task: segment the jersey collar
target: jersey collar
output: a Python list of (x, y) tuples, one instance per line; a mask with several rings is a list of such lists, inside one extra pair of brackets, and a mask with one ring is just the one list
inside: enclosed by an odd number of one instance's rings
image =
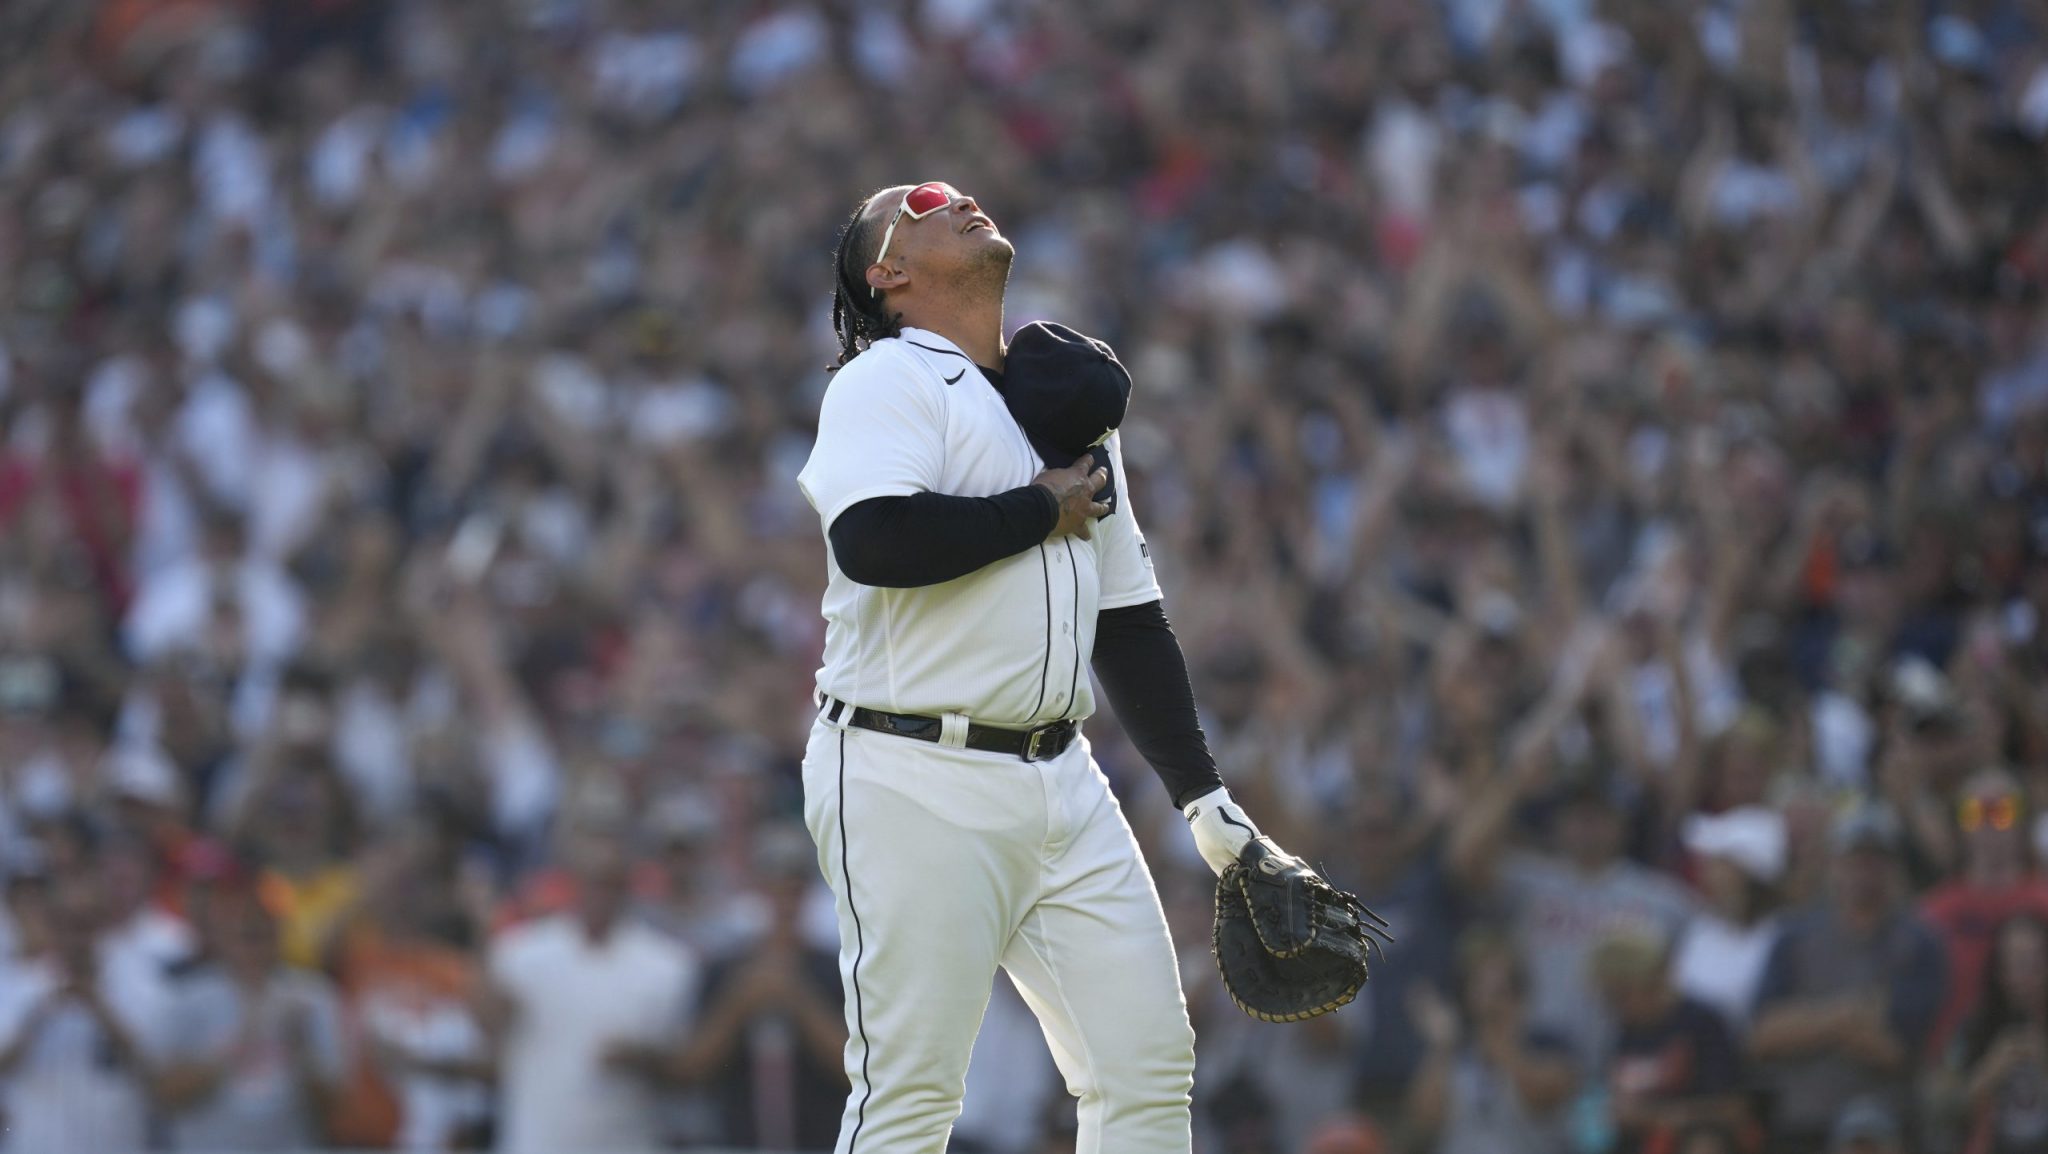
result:
[(970, 366), (974, 363), (954, 342), (934, 332), (910, 326), (906, 326), (901, 329), (901, 337), (904, 341), (929, 353), (941, 354), (951, 358), (958, 358)]

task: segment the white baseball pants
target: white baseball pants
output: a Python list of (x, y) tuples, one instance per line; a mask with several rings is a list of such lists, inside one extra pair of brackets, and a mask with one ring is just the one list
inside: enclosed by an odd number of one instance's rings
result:
[(820, 722), (811, 734), (804, 765), (806, 819), (837, 903), (849, 1038), (845, 1065), (852, 1085), (835, 1154), (942, 1154), (961, 1107), (969, 1058), (998, 966), (1006, 970), (1040, 1022), (1070, 1092), (1078, 1098), (1078, 1154), (1189, 1154), (1193, 1037), (1161, 904), (1129, 827), (1083, 739), (1054, 759), (1037, 763)]

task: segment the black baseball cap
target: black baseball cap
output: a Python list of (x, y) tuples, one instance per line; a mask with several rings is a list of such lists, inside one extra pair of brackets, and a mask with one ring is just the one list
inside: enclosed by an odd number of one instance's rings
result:
[(1003, 369), (1003, 393), (1011, 412), (1049, 467), (1064, 468), (1100, 444), (1118, 427), (1126, 414), (1133, 381), (1109, 345), (1054, 322), (1032, 322), (1019, 329), (1009, 343)]

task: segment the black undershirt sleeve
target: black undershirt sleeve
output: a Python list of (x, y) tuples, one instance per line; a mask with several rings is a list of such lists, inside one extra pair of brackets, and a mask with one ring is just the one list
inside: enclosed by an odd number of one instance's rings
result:
[(1199, 723), (1185, 658), (1159, 600), (1139, 605), (1099, 611), (1092, 667), (1125, 733), (1161, 779), (1177, 808), (1224, 785)]
[(989, 497), (967, 497), (929, 492), (867, 499), (844, 510), (827, 530), (838, 568), (849, 578), (863, 585), (897, 588), (922, 587), (954, 580), (1043, 542), (1058, 523), (1059, 501), (1049, 490), (1034, 483)]

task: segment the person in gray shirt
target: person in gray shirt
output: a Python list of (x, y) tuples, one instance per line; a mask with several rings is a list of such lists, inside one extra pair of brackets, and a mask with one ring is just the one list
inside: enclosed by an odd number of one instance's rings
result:
[(325, 1144), (325, 1110), (346, 1071), (339, 1008), (333, 988), (320, 975), (290, 969), (279, 962), (277, 925), (252, 892), (222, 896), (208, 906), (202, 936), (206, 953), (173, 981), (170, 999), (155, 1033), (156, 1097), (167, 1111), (171, 1149), (182, 1151), (307, 1151)]
[(1458, 949), (1458, 997), (1454, 1003), (1428, 985), (1412, 986), (1409, 1011), (1426, 1046), (1426, 1056), (1409, 1088), (1407, 1119), (1417, 1132), (1415, 1147), (1439, 1154), (1568, 1154), (1573, 1149), (1566, 1106), (1581, 1079), (1565, 1043), (1553, 1034), (1527, 1024), (1525, 1010), (1528, 975), (1509, 941), (1484, 929), (1468, 932)]
[(1902, 895), (1899, 857), (1903, 844), (1899, 823), (1886, 807), (1868, 804), (1839, 818), (1832, 832), (1835, 851), (1827, 895), (1820, 904), (1791, 918), (1765, 969), (1750, 1044), (1752, 1057), (1766, 1064), (1764, 1089), (1773, 1106), (1770, 1127), (1776, 1150), (1802, 1152), (1821, 1149), (1838, 1114), (1865, 1094), (1896, 1102), (1910, 1102), (1912, 1082), (1946, 992), (1947, 954), (1933, 930), (1916, 916)]
[[(1624, 857), (1628, 794), (1625, 783), (1610, 771), (1581, 766), (1553, 784), (1548, 751), (1528, 753), (1513, 769), (1487, 783), (1453, 831), (1450, 858), (1453, 877), (1472, 896), (1493, 901), (1508, 921), (1521, 959), (1530, 973), (1529, 1005), (1531, 1022), (1567, 1040), (1582, 1072), (1603, 1070), (1614, 1032), (1610, 1016), (1589, 977), (1589, 959), (1598, 942), (1624, 932), (1670, 943), (1691, 915), (1696, 904), (1691, 894), (1670, 878)], [(1524, 802), (1546, 800), (1549, 851), (1504, 851), (1510, 820)]]

